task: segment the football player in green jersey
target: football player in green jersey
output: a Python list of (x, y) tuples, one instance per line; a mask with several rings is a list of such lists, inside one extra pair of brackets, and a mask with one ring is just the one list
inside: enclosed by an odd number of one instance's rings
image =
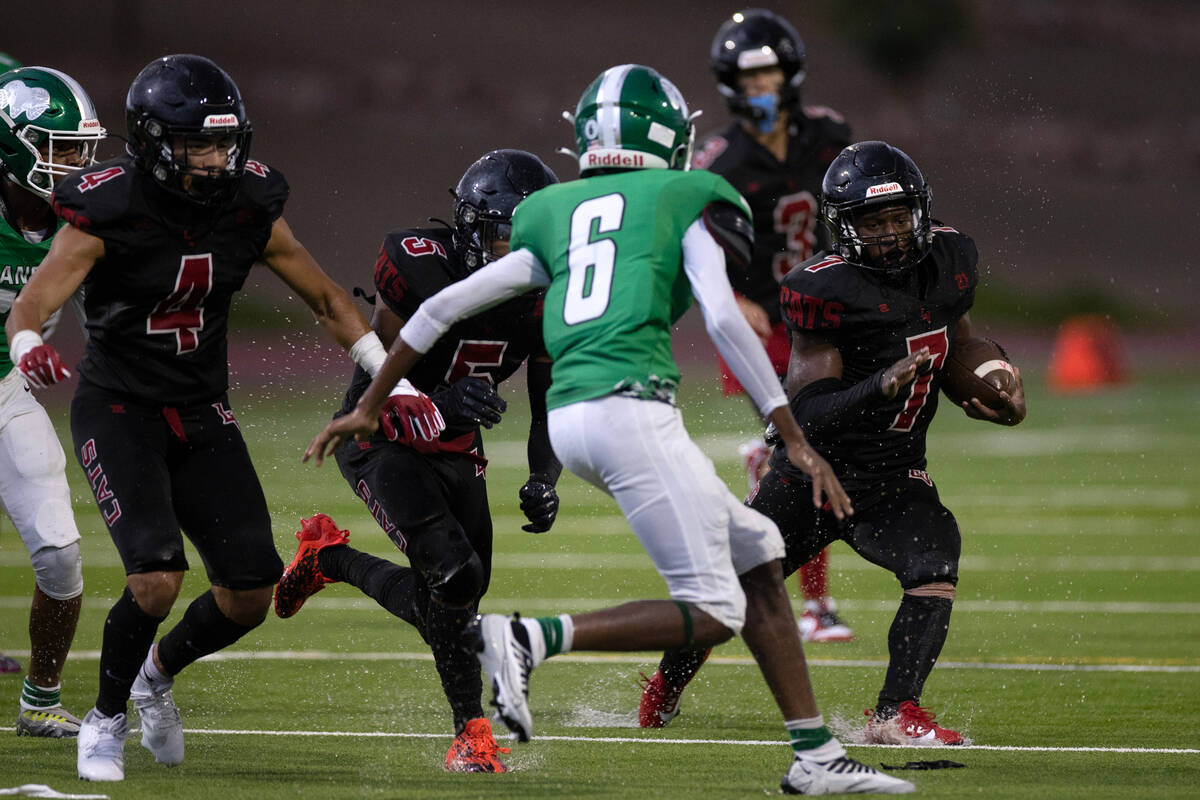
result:
[(31, 66), (11, 70), (0, 76), (0, 312), (0, 500), (30, 554), (36, 582), (30, 615), (31, 659), (22, 687), (16, 734), (62, 738), (77, 735), (80, 721), (60, 705), (60, 679), (81, 609), (82, 575), (76, 527), (65, 472), (65, 456), (50, 420), (11, 359), (7, 337), (2, 329), (15, 299), (49, 249), (59, 224), (48, 202), (57, 179), (94, 161), (96, 144), (106, 136), (89, 96), (72, 77), (51, 68)]
[(811, 449), (795, 422), (763, 348), (738, 309), (725, 272), (725, 257), (746, 259), (752, 245), (747, 203), (723, 178), (705, 171), (687, 172), (693, 136), (692, 116), (676, 87), (649, 67), (627, 64), (607, 69), (584, 92), (573, 117), (582, 180), (553, 185), (532, 194), (514, 212), (510, 254), (425, 301), (396, 338), (385, 364), (352, 413), (329, 424), (304, 453), (319, 461), (345, 438), (373, 433), (387, 391), (455, 321), (537, 286), (546, 286), (543, 338), (553, 362), (548, 421), (553, 448), (565, 467), (613, 496), (668, 586), (671, 599), (638, 601), (590, 613), (526, 619), (484, 614), (473, 623), (481, 663), (491, 679), (500, 716), (521, 741), (529, 738), (533, 720), (527, 704), (528, 673), (548, 657), (571, 650), (625, 650), (716, 645), (741, 632), (780, 706), (796, 757), (781, 786), (788, 793), (909, 792), (913, 786), (847, 758), (818, 711), (781, 571), (782, 541), (775, 524), (741, 504), (718, 477), (711, 462), (689, 438), (674, 400), (680, 374), (671, 354), (670, 329), (695, 298), (703, 313), (707, 331), (764, 416), (779, 426), (789, 459), (813, 478), (813, 505), (828, 502), (839, 518), (853, 512), (829, 465)]

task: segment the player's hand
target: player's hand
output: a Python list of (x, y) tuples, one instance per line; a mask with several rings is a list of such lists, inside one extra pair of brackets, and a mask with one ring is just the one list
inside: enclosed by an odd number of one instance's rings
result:
[(969, 417), (1008, 426), (1014, 426), (1020, 423), (1026, 417), (1026, 407), (1022, 381), (1019, 368), (1013, 366), (1013, 372), (1016, 384), (1014, 391), (1010, 394), (1002, 391), (997, 394), (1005, 401), (1005, 406), (997, 411), (986, 406), (977, 398), (972, 398), (961, 405)]
[(885, 370), (882, 381), (881, 390), (885, 398), (891, 399), (896, 397), (901, 388), (911, 383), (922, 369), (932, 358), (928, 347), (924, 347), (899, 360)]
[(42, 344), (34, 347), (21, 357), (18, 368), (30, 385), (36, 388), (46, 388), (70, 377), (71, 373), (67, 368), (54, 348), (50, 345)]
[(432, 397), (447, 425), (456, 427), (481, 425), (485, 428), (490, 428), (501, 420), (501, 414), (506, 411), (507, 405), (487, 380), (476, 377), (464, 377), (448, 388), (434, 393)]
[(555, 520), (560, 501), (553, 485), (542, 476), (532, 475), (519, 491), (520, 507), (531, 523), (522, 526), (522, 530), (533, 533), (540, 533), (548, 531)]
[(363, 439), (374, 433), (380, 427), (377, 418), (365, 413), (357, 407), (351, 413), (333, 420), (312, 440), (302, 456), (302, 462), (306, 462), (311, 458), (315, 458), (316, 466), (321, 466), (325, 457), (334, 452), (341, 443), (351, 438)]
[(754, 333), (764, 342), (769, 339), (772, 329), (769, 317), (765, 309), (757, 303), (742, 295), (735, 295), (738, 306)]
[(839, 520), (855, 513), (849, 498), (829, 463), (803, 439), (788, 442), (786, 450), (789, 461), (810, 476), (813, 486), (813, 506), (820, 508), (827, 502), (830, 509)]
[(421, 452), (433, 452), (437, 450), (437, 440), (446, 424), (436, 404), (426, 395), (415, 388), (406, 380), (402, 380), (393, 389), (384, 403), (379, 416), (379, 424), (388, 439), (410, 446)]

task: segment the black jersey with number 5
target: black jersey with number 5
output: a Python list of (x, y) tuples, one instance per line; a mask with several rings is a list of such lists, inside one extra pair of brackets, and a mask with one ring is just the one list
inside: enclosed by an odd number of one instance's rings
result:
[(210, 209), (167, 193), (124, 156), (75, 173), (61, 183), (53, 195), (54, 212), (68, 223), (104, 241), (105, 252), (84, 281), (88, 339), (79, 374), (90, 382), (123, 395), (166, 405), (184, 405), (217, 399), (228, 389), (227, 330), (229, 308), (233, 294), (241, 288), (252, 265), (260, 259), (288, 195), (288, 184), (279, 172), (257, 161), (249, 161), (236, 197), (226, 204)]
[[(545, 353), (542, 336), (543, 292), (537, 291), (522, 295), (454, 324), (418, 362), (407, 376), (414, 386), (426, 393), (432, 393), (468, 376), (482, 378), (497, 386), (514, 373), (529, 356), (539, 357)], [(442, 289), (467, 277), (469, 271), (453, 242), (453, 231), (446, 228), (402, 229), (389, 233), (383, 243), (376, 263), (374, 281), (378, 300), (404, 321), (411, 318), (421, 303)], [(371, 381), (363, 369), (357, 368), (343, 404), (342, 414), (350, 411)], [(442, 434), (444, 440), (463, 432), (450, 430)]]
[[(924, 470), (926, 432), (936, 409), (947, 356), (954, 346), (956, 323), (972, 306), (978, 278), (976, 247), (970, 238), (954, 229), (934, 223), (930, 253), (899, 280), (848, 263), (838, 256), (817, 257), (789, 273), (780, 286), (780, 303), (789, 332), (826, 337), (838, 350), (842, 358), (844, 387), (850, 387), (923, 347), (930, 348), (932, 369), (919, 375), (891, 401), (877, 403), (855, 418), (855, 422), (813, 440), (813, 444), (830, 463), (844, 483), (869, 482), (908, 469)], [(787, 473), (798, 474), (778, 453), (771, 463)]]

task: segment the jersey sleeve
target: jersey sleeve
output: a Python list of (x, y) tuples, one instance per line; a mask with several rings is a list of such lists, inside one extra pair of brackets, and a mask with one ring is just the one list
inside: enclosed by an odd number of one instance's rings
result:
[(972, 308), (979, 279), (977, 246), (970, 237), (951, 227), (935, 224), (932, 229), (932, 233), (935, 238), (935, 247), (944, 247), (949, 257), (947, 261), (951, 266), (954, 287), (958, 292), (954, 310), (957, 316), (965, 314)]
[(290, 188), (286, 179), (280, 171), (259, 161), (248, 160), (241, 182), (241, 197), (261, 214), (263, 223), (271, 224), (282, 215), (284, 206), (290, 194)]
[(826, 335), (834, 335), (840, 326), (845, 305), (839, 298), (846, 296), (848, 290), (843, 286), (839, 286), (839, 280), (847, 270), (856, 269), (837, 256), (818, 256), (789, 272), (780, 283), (779, 298), (782, 317), (789, 333), (820, 333)]
[(137, 191), (134, 168), (126, 159), (115, 159), (86, 170), (81, 170), (64, 178), (55, 189), (51, 201), (53, 211), (60, 219), (84, 232), (102, 239), (108, 244), (124, 245), (134, 242), (137, 232), (126, 221)]

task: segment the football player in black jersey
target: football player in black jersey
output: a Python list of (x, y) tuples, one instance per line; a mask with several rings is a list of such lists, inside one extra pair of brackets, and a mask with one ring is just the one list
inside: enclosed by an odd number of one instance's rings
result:
[[(744, 316), (762, 340), (781, 381), (788, 367), (789, 342), (779, 303), (779, 282), (785, 274), (828, 245), (817, 224), (820, 185), (828, 165), (850, 141), (850, 130), (840, 114), (828, 108), (801, 105), (801, 88), (806, 76), (805, 44), (789, 21), (769, 10), (753, 9), (735, 13), (720, 26), (711, 43), (709, 64), (732, 117), (726, 126), (706, 139), (693, 158), (693, 168), (707, 169), (726, 178), (750, 204), (754, 225), (754, 251), (748, 269), (727, 261), (729, 278)], [(828, 552), (821, 550), (801, 571), (799, 582), (806, 603), (799, 623), (803, 641), (850, 641), (853, 631), (838, 617), (827, 587)], [(646, 682), (639, 710), (639, 723), (644, 727), (660, 727), (670, 719), (682, 685), (657, 673)], [(770, 450), (760, 437), (742, 445), (739, 452), (747, 471), (748, 488), (752, 493), (766, 468)], [(723, 392), (728, 396), (744, 392), (742, 386), (718, 355)]]
[[(486, 493), (484, 452), (480, 429), (498, 423), (507, 405), (495, 389), (526, 361), (532, 420), (528, 441), (529, 478), (520, 491), (521, 507), (529, 519), (526, 531), (543, 532), (552, 526), (559, 502), (554, 487), (562, 469), (550, 446), (546, 423), (545, 389), (550, 384), (550, 362), (541, 339), (543, 289), (522, 295), (454, 325), (412, 370), (408, 377), (437, 403), (446, 426), (439, 440), (408, 445), (389, 440), (386, 405), (383, 430), (362, 441), (345, 441), (335, 453), (342, 474), (398, 548), (407, 555), (411, 568), (349, 548), (346, 537), (324, 514), (305, 522), (298, 551), (278, 585), (274, 607), (281, 618), (293, 615), (308, 596), (334, 581), (350, 582), (395, 615), (414, 625), (430, 646), (452, 713), (456, 737), (445, 758), (445, 770), (464, 772), (507, 772), (481, 705), (482, 684), (478, 660), (462, 646), (462, 630), (474, 616), (490, 581), (493, 532)], [(558, 180), (539, 158), (524, 151), (507, 149), (488, 152), (465, 171), (455, 191), (454, 227), (399, 229), (386, 236), (374, 269), (375, 307), (372, 325), (387, 346), (424, 300), (506, 252), (513, 210), (527, 195)], [(359, 368), (336, 417), (353, 411), (372, 376)]]
[[(953, 515), (941, 503), (925, 462), (925, 434), (936, 410), (946, 360), (957, 342), (973, 336), (969, 316), (978, 278), (976, 248), (970, 237), (930, 219), (930, 190), (914, 162), (899, 149), (874, 140), (849, 146), (831, 164), (822, 185), (821, 216), (831, 233), (833, 254), (815, 257), (783, 278), (779, 296), (792, 343), (786, 386), (793, 412), (815, 448), (830, 462), (851, 497), (856, 514), (844, 522), (811, 505), (809, 480), (776, 450), (750, 506), (776, 521), (786, 542), (785, 573), (789, 574), (831, 542), (841, 538), (866, 559), (893, 572), (903, 588), (902, 600), (889, 632), (889, 667), (865, 736), (870, 742), (937, 746), (963, 743), (961, 734), (935, 724), (933, 714), (919, 705), (922, 689), (946, 638), (958, 574), (961, 535)], [(1027, 413), (1018, 371), (1016, 388), (1000, 411), (990, 409), (974, 398), (962, 406), (969, 417), (1016, 426)], [(659, 670), (690, 680), (699, 654), (667, 653)]]
[[(65, 223), (35, 274), (13, 306), (7, 328), (15, 359), (47, 385), (71, 376), (56, 352), (37, 335), (42, 323), (84, 283), (87, 342), (70, 414), (74, 448), (125, 567), (128, 586), (107, 617), (101, 651), (99, 693), (78, 734), (78, 771), (83, 780), (123, 780), (127, 704), (131, 696), (141, 717), (142, 742), (162, 764), (175, 765), (184, 759), (182, 724), (170, 690), (175, 675), (198, 658), (230, 645), (263, 621), (283, 565), (273, 543), (268, 507), (228, 398), (227, 326), (229, 305), (254, 264), (261, 261), (305, 301), (326, 331), (360, 363), (376, 370), (385, 355), (381, 342), (346, 293), (327, 277), (281, 217), (289, 186), (277, 170), (248, 158), (251, 130), (241, 95), (231, 78), (207, 57), (173, 54), (150, 63), (132, 82), (126, 100), (128, 154), (78, 172), (58, 184), (51, 203)], [(187, 565), (180, 529), (186, 533), (203, 559), (212, 588), (191, 602), (181, 620), (154, 645), (156, 632), (176, 601)], [(436, 430), (436, 410), (426, 396), (404, 387), (409, 432), (417, 420)]]
[[(767, 10), (753, 9), (734, 14), (715, 34), (710, 51), (710, 66), (733, 118), (724, 129), (707, 140), (696, 159), (696, 166), (714, 171), (729, 180), (750, 203), (755, 223), (755, 250), (748, 270), (731, 266), (730, 277), (744, 315), (762, 338), (781, 380), (786, 372), (790, 347), (778, 300), (778, 284), (788, 272), (829, 245), (817, 220), (821, 181), (830, 162), (850, 141), (850, 128), (839, 113), (827, 107), (802, 105), (800, 92), (808, 71), (805, 46), (795, 28), (784, 18)], [(801, 569), (799, 584), (806, 602), (799, 624), (804, 641), (833, 642), (852, 640), (852, 630), (840, 619), (827, 587), (828, 555), (824, 549)], [(751, 492), (766, 467), (767, 447), (758, 439), (743, 445), (742, 454)], [(741, 387), (722, 363), (722, 385), (726, 395), (741, 392)]]

